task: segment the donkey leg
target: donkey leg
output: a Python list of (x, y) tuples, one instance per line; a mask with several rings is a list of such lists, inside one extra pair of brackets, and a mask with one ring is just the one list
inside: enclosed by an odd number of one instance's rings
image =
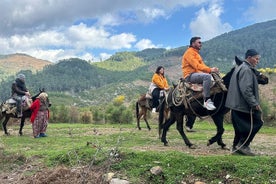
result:
[(140, 117), (141, 119), (140, 113), (137, 117), (137, 127), (140, 131), (141, 130), (140, 123)]
[(216, 126), (217, 130), (217, 131), (216, 135), (212, 137), (212, 138), (208, 140), (207, 145), (208, 146), (209, 146), (214, 143), (217, 142), (218, 145), (221, 146), (222, 149), (225, 149), (226, 145), (223, 141), (222, 138), (222, 136), (224, 132), (223, 122), (224, 120), (224, 115), (220, 113), (218, 113), (214, 115), (213, 114), (212, 118)]
[(165, 143), (164, 144), (164, 146), (168, 146), (168, 142), (166, 138), (167, 134), (168, 131), (171, 125), (174, 124), (175, 120), (176, 120), (174, 116), (170, 115), (172, 116), (167, 120), (166, 120), (164, 125), (162, 127), (163, 129), (161, 137), (161, 142)]
[(25, 122), (25, 118), (24, 115), (21, 119), (20, 127), (19, 131), (19, 135), (22, 136), (23, 134), (23, 132), (22, 132)]
[(149, 131), (151, 130), (151, 128), (147, 120), (147, 108), (145, 107), (144, 106), (142, 110), (143, 118)]
[(140, 119), (142, 115), (140, 111), (139, 113), (139, 104), (140, 103), (136, 102), (136, 115), (137, 123), (137, 127), (140, 131), (141, 130), (140, 123)]
[(184, 142), (189, 148), (194, 149), (195, 147), (189, 140), (185, 133), (183, 127), (184, 129), (183, 124), (183, 119), (184, 115), (182, 113), (178, 113), (176, 120), (177, 122), (177, 129), (181, 136), (184, 141)]
[(5, 117), (4, 121), (3, 121), (2, 125), (5, 135), (10, 135), (10, 134), (7, 130), (7, 126), (6, 128), (7, 124), (7, 122), (8, 122), (10, 118), (9, 117)]
[(146, 116), (144, 116), (144, 120), (146, 123), (147, 127), (150, 132), (151, 128), (147, 120)]

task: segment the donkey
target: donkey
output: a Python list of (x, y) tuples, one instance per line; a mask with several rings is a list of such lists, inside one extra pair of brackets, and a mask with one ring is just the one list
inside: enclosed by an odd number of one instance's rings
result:
[[(136, 113), (137, 127), (140, 131), (141, 130), (140, 123), (140, 119), (143, 118), (146, 124), (149, 131), (151, 130), (151, 128), (149, 124), (147, 119), (147, 115), (148, 111), (152, 111), (151, 104), (152, 106), (152, 102), (151, 99), (147, 98), (146, 99), (146, 94), (142, 94), (138, 99), (136, 102)], [(163, 108), (163, 117), (165, 117), (164, 119), (160, 120), (159, 121), (163, 122), (165, 118), (165, 120), (167, 120), (169, 115), (169, 108), (166, 106), (167, 107)], [(161, 98), (159, 108), (163, 103), (165, 106), (165, 98)], [(161, 134), (161, 129), (159, 126), (159, 137)], [(159, 109), (158, 107), (157, 109)]]
[[(184, 115), (197, 116), (201, 117), (204, 116), (211, 116), (217, 128), (217, 134), (207, 141), (207, 147), (216, 142), (222, 149), (226, 149), (226, 145), (222, 140), (222, 136), (224, 132), (223, 122), (224, 120), (224, 115), (230, 110), (225, 107), (225, 103), (227, 94), (227, 90), (217, 93), (214, 94), (210, 97), (213, 99), (214, 103), (217, 108), (215, 111), (209, 111), (202, 106), (203, 99), (196, 99), (191, 101), (187, 109), (183, 103), (179, 106), (173, 105), (170, 106), (170, 116), (168, 120), (162, 126), (163, 130), (161, 138), (161, 143), (162, 141), (166, 147), (169, 144), (166, 138), (167, 132), (172, 124), (176, 121), (177, 123), (177, 129), (184, 141), (187, 146), (191, 148), (195, 148), (194, 144), (190, 142), (183, 130), (183, 119)], [(226, 88), (228, 89), (230, 82), (231, 77), (234, 71), (235, 67), (233, 67), (222, 79)], [(268, 77), (258, 72), (254, 74), (256, 74), (259, 84), (268, 84)], [(243, 62), (235, 55), (235, 61), (238, 66)], [(173, 100), (172, 95), (168, 95), (168, 102)], [(160, 111), (160, 115), (162, 119), (162, 111)]]
[[(10, 134), (7, 130), (7, 124), (11, 117), (12, 118), (18, 118), (15, 112), (16, 112), (16, 103), (13, 99), (9, 99), (5, 102), (1, 103), (0, 108), (0, 122), (3, 118), (4, 120), (2, 123), (2, 127), (5, 134), (6, 135), (10, 135)], [(35, 95), (30, 98), (27, 98), (26, 101), (27, 105), (22, 109), (23, 111), (20, 123), (19, 135), (22, 136), (23, 134), (23, 132), (22, 131), (25, 124), (25, 119), (31, 117), (31, 110), (29, 109), (30, 105), (39, 95), (41, 93), (45, 91), (44, 88), (43, 89), (39, 89), (39, 92)]]

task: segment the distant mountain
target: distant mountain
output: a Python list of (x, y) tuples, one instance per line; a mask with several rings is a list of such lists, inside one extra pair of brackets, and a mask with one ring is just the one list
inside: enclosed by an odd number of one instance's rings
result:
[(53, 64), (49, 61), (43, 60), (35, 58), (31, 56), (24, 54), (11, 54), (9, 55), (0, 55), (0, 70), (1, 78), (2, 80), (8, 77), (8, 76), (16, 74), (18, 71), (23, 70), (30, 70), (34, 72), (42, 70), (45, 66)]

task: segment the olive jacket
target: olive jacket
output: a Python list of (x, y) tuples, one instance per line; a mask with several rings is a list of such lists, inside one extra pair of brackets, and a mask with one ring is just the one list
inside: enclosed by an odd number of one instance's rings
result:
[(259, 97), (258, 84), (257, 78), (255, 74), (256, 70), (251, 64), (246, 61), (244, 61), (240, 66), (236, 68), (231, 78), (229, 87), (226, 101), (225, 106), (231, 109), (242, 112), (249, 113), (251, 109), (253, 109), (255, 106), (260, 105)]

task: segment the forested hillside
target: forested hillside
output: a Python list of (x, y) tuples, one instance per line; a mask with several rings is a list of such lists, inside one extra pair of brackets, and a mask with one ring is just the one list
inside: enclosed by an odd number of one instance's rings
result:
[[(91, 93), (101, 96), (101, 94), (105, 93), (103, 89), (100, 93), (99, 90), (102, 88), (111, 92), (105, 95), (102, 100), (110, 101), (109, 97), (113, 97), (120, 94), (121, 92), (115, 93), (118, 84), (125, 84), (130, 83), (137, 78), (141, 80), (146, 80), (151, 76), (147, 76), (144, 68), (141, 73), (138, 69), (131, 71), (112, 71), (104, 69), (99, 68), (90, 64), (89, 62), (75, 58), (61, 61), (54, 65), (50, 65), (45, 67), (42, 71), (40, 71), (35, 74), (28, 70), (23, 70), (20, 72), (25, 74), (27, 86), (33, 93), (37, 92), (39, 88), (45, 88), (47, 91), (62, 94), (68, 94), (73, 97), (77, 97), (79, 93), (83, 92), (84, 94)], [(10, 96), (11, 83), (14, 81), (15, 77), (11, 76), (6, 80), (1, 82), (0, 94), (2, 101)], [(87, 102), (91, 96), (91, 94), (86, 97)], [(97, 99), (100, 101), (102, 99)]]
[[(161, 65), (165, 67), (165, 74), (170, 82), (176, 82), (182, 76), (181, 67), (181, 58), (189, 43), (183, 43), (184, 46), (167, 50), (163, 48), (157, 48), (147, 49), (137, 52), (120, 52), (115, 54), (109, 59), (105, 61), (94, 63), (89, 62), (76, 58), (60, 61), (52, 65), (48, 65), (39, 71), (34, 72), (29, 69), (25, 69), (20, 71), (26, 75), (28, 88), (34, 93), (41, 87), (45, 88), (51, 93), (52, 97), (56, 97), (61, 99), (70, 98), (70, 104), (83, 105), (96, 105), (110, 102), (115, 97), (119, 95), (124, 95), (127, 102), (136, 100), (140, 93), (145, 93), (151, 80), (151, 77), (157, 66)], [(266, 68), (267, 67), (271, 68), (275, 67), (276, 33), (276, 20), (257, 24), (238, 30), (226, 33), (203, 43), (201, 54), (206, 63), (211, 66), (215, 66), (219, 67), (222, 74), (228, 72), (232, 66), (235, 54), (243, 59), (245, 51), (250, 48), (254, 48), (258, 50), (262, 56), (258, 67)], [(2, 101), (10, 96), (10, 86), (15, 77), (14, 74), (4, 80), (1, 80), (0, 97)], [(59, 100), (60, 103), (68, 104), (67, 100)], [(0, 68), (4, 68), (0, 62)]]

